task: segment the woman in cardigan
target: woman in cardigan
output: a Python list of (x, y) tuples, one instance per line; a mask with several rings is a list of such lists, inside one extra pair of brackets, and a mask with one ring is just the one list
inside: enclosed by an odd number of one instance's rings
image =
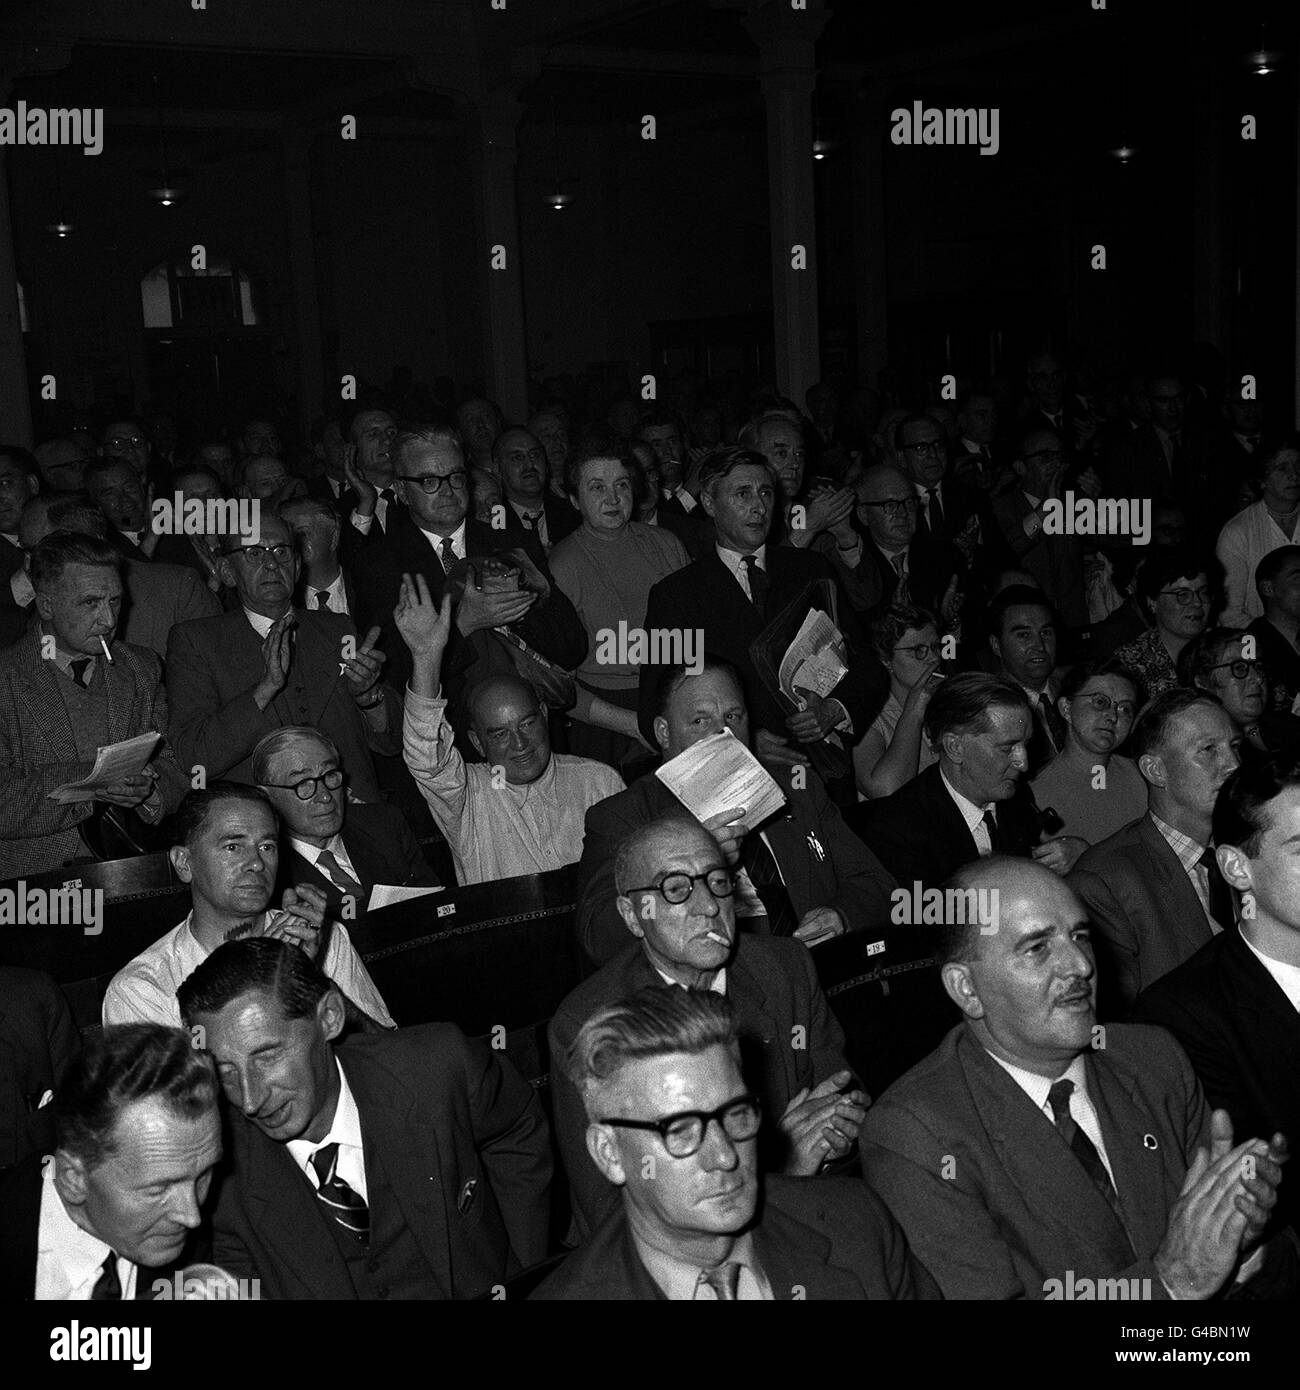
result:
[(1176, 662), (1184, 647), (1206, 628), (1216, 597), (1212, 576), (1216, 583), (1219, 575), (1217, 564), (1194, 550), (1180, 548), (1154, 552), (1143, 561), (1136, 583), (1137, 601), (1153, 625), (1137, 638), (1117, 648), (1114, 660), (1140, 679), (1139, 698), (1149, 700), (1179, 685)]
[(626, 761), (647, 754), (636, 723), (640, 663), (625, 637), (642, 626), (651, 586), (690, 562), (679, 538), (661, 527), (646, 526), (632, 519), (641, 484), (639, 464), (624, 445), (594, 447), (579, 456), (567, 469), (565, 484), (583, 519), (580, 527), (556, 546), (548, 557), (553, 577), (574, 606), (589, 636), (587, 661), (575, 672), (578, 700), (571, 714), (570, 752), (621, 768)]

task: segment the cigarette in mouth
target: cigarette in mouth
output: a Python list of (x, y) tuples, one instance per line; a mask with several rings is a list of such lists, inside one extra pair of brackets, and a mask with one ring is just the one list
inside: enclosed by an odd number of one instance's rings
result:
[(114, 661), (105, 639), (101, 636), (99, 639), (106, 659), (112, 665)]
[(730, 943), (726, 937), (712, 931), (706, 933), (706, 939), (709, 939), (720, 944), (729, 945)]

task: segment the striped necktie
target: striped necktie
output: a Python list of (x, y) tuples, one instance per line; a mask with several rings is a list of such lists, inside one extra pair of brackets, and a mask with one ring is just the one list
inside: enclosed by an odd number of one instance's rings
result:
[(111, 1249), (104, 1261), (91, 1293), (89, 1301), (122, 1301), (123, 1291), (117, 1268), (117, 1256)]
[(350, 876), (333, 853), (327, 849), (323, 849), (318, 853), (317, 866), (330, 880), (338, 888), (345, 893), (354, 893), (360, 889), (359, 881)]
[(697, 1280), (697, 1292), (700, 1286), (707, 1286), (713, 1290), (716, 1301), (737, 1301), (740, 1264), (736, 1262), (728, 1262), (710, 1269), (702, 1269)]
[(322, 1146), (309, 1159), (320, 1181), (317, 1196), (338, 1224), (357, 1239), (363, 1247), (368, 1247), (370, 1228), (368, 1205), (359, 1194), (337, 1175), (339, 1144), (334, 1142)]
[(1076, 1084), (1068, 1078), (1061, 1078), (1052, 1085), (1048, 1099), (1058, 1130), (1096, 1187), (1119, 1215), (1118, 1196), (1103, 1161), (1091, 1140), (1070, 1114), (1069, 1102)]

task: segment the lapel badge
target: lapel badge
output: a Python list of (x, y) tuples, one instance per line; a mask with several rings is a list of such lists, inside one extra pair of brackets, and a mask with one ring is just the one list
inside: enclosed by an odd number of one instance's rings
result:
[(1157, 1139), (1154, 1135), (1148, 1133), (1143, 1136), (1143, 1146), (1149, 1150), (1156, 1150), (1159, 1146)]

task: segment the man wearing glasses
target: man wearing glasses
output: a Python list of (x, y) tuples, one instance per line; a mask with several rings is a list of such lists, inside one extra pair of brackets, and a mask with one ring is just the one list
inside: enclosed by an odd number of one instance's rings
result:
[(193, 907), (184, 920), (121, 969), (110, 983), (103, 1002), (103, 1023), (153, 1022), (179, 1026), (182, 1020), (176, 991), (194, 970), (224, 942), (250, 936), (275, 938), (298, 947), (321, 968), (352, 1006), (351, 1020), (364, 1028), (396, 1027), (385, 1004), (341, 923), (327, 919), (325, 892), (311, 884), (285, 890), (279, 910), (271, 907), (279, 861), (280, 823), (268, 796), (257, 788), (220, 780), (187, 795), (175, 815), (175, 845), (169, 852), (174, 870), (191, 889)]
[(865, 1184), (846, 1178), (817, 1181), (759, 1175), (758, 1135), (764, 1121), (762, 1100), (747, 1090), (741, 1074), (740, 1025), (728, 1000), (708, 990), (647, 989), (601, 1008), (584, 1022), (565, 1058), (571, 1087), (581, 1096), (586, 1124), (582, 1158), (596, 1169), (619, 1197), (600, 1227), (531, 1296), (540, 1301), (622, 1300), (725, 1301), (910, 1299), (937, 1297), (933, 1283), (912, 1257), (891, 1215)]
[(258, 529), (225, 536), (218, 568), (223, 583), (237, 593), (241, 607), (215, 617), (176, 624), (168, 637), (167, 682), (171, 712), (171, 733), (182, 767), (203, 766), (209, 779), (228, 776), (238, 781), (251, 781), (251, 753), (261, 737), (279, 727), (309, 725), (322, 731), (338, 750), (352, 790), (364, 801), (380, 801), (371, 753), (396, 754), (400, 720), (395, 693), (379, 681), (385, 653), (375, 650), (379, 632), (372, 628), (361, 641), (351, 618), (331, 612), (295, 610), (292, 599), (301, 564), (286, 522), (263, 511)]
[[(683, 815), (654, 820), (634, 831), (621, 845), (615, 867), (618, 910), (633, 939), (622, 952), (566, 997), (552, 1019), (548, 1035), (552, 1059), (562, 1058), (591, 1014), (645, 987), (709, 991), (726, 996), (734, 1007), (751, 1080), (772, 1123), (760, 1161), (766, 1170), (808, 1177), (849, 1156), (868, 1102), (845, 1062), (843, 1034), (819, 987), (809, 951), (797, 940), (737, 933), (735, 910), (735, 878), (715, 837), (698, 822)], [(571, 1080), (557, 1072), (553, 1086), (554, 1126), (571, 1189), (577, 1233), (587, 1234), (617, 1205), (618, 1195), (606, 1172), (588, 1160), (583, 1099)]]
[(312, 884), (325, 894), (327, 915), (344, 922), (364, 919), (372, 889), (377, 885), (439, 887), (439, 881), (423, 857), (402, 812), (384, 802), (366, 803), (350, 798), (336, 747), (316, 729), (290, 726), (264, 736), (252, 753), (252, 779), (268, 796), (283, 821), (290, 842), (281, 857), (281, 886)]
[(917, 538), (917, 524), (920, 502), (910, 478), (892, 465), (882, 464), (868, 468), (857, 483), (857, 517), (866, 534), (864, 563), (873, 563), (879, 575), (882, 597), (876, 612), (893, 602), (910, 603), (933, 611), (944, 606), (942, 619), (945, 625), (952, 624), (961, 608), (957, 589), (961, 558), (953, 546), (927, 544)]
[(508, 627), (544, 658), (571, 671), (586, 657), (587, 636), (570, 602), (552, 582), (536, 532), (520, 540), (471, 517), (469, 475), (460, 438), (448, 426), (420, 425), (401, 431), (391, 446), (397, 499), (404, 509), (390, 513), (384, 542), (357, 553), (353, 566), (359, 625), (377, 625), (382, 631), (388, 678), (396, 690), (404, 689), (411, 676), (411, 660), (392, 617), (401, 591), (403, 575), (423, 576), (435, 601), (440, 601), (450, 572), (463, 562), (518, 551), (528, 562), (523, 586), (496, 592), (468, 583), (458, 601), (444, 673), (452, 706), (461, 707), (464, 686), (485, 676), (514, 669), (503, 642), (490, 638), (491, 628)]

